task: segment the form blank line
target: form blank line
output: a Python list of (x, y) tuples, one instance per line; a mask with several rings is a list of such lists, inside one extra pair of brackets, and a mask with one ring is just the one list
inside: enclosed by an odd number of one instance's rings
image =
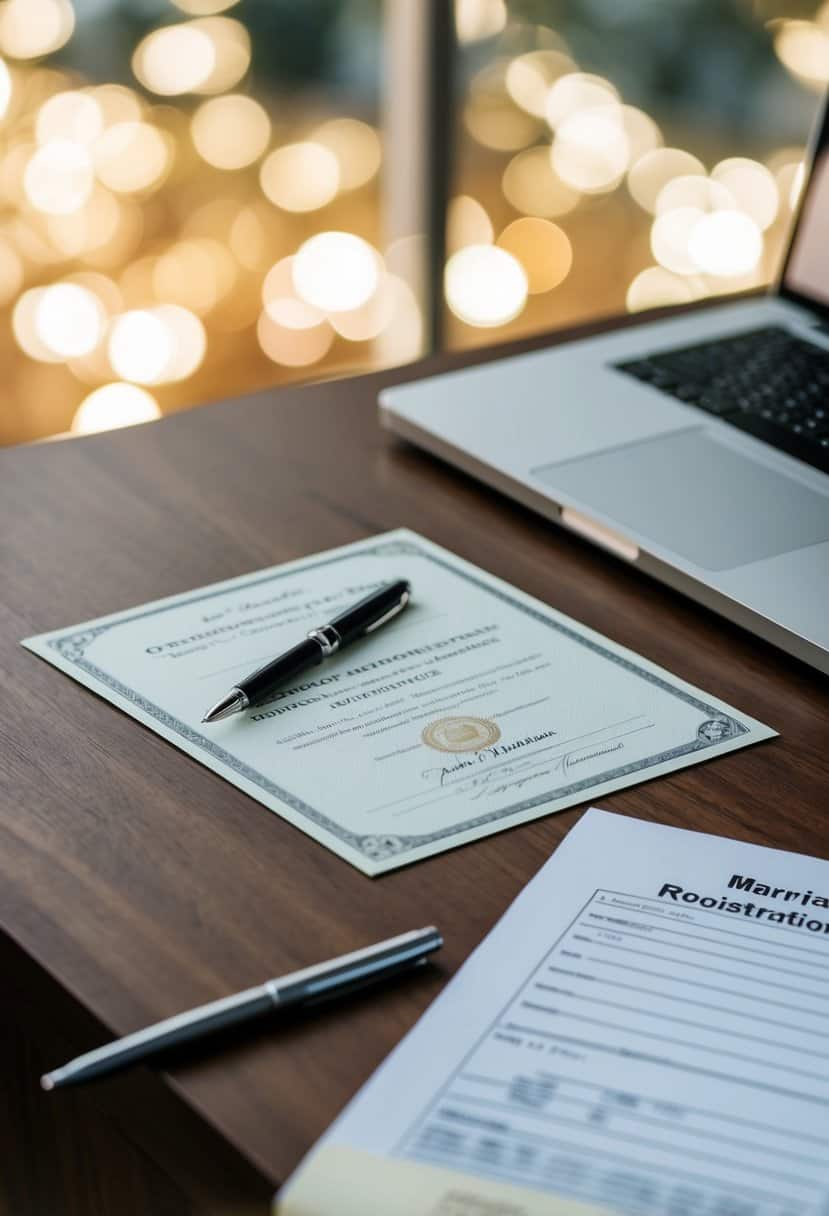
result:
[[(715, 952), (684, 944), (658, 941), (648, 934), (640, 934), (631, 930), (614, 927), (610, 929), (589, 925), (591, 931), (609, 932), (666, 947), (689, 951), (702, 956), (713, 957), (747, 966), (751, 965), (765, 967), (780, 974), (808, 980), (829, 983), (829, 975), (810, 975), (780, 967), (769, 967), (766, 963), (756, 962), (750, 958), (745, 959)], [(765, 958), (778, 958), (783, 956), (756, 951)], [(658, 930), (658, 932), (669, 933), (673, 930)], [(708, 941), (711, 939), (699, 938), (698, 940)], [(693, 937), (693, 933), (683, 935)]]
[[(731, 1037), (772, 1047), (777, 1050), (786, 1050), (795, 1051), (813, 1058), (829, 1060), (829, 1055), (811, 1048), (791, 1045), (782, 1042), (706, 1024), (653, 1010), (628, 1006), (586, 993), (572, 992), (539, 983), (537, 986), (558, 995), (588, 1002), (592, 1005), (601, 1005), (640, 1016), (657, 1018), (662, 1022), (669, 1022), (720, 1035), (727, 1035)], [(743, 1015), (736, 1011), (720, 1010), (740, 1019)], [(537, 1007), (525, 1001), (527, 1007)]]
[[(685, 1157), (733, 1167), (733, 1160), (724, 1160), (704, 1150), (695, 1151), (676, 1143), (666, 1143), (610, 1129), (603, 1123), (586, 1123), (581, 1120), (534, 1111), (532, 1117), (539, 1120), (583, 1129), (598, 1135), (602, 1135), (676, 1155), (682, 1153)], [(765, 1169), (761, 1166), (751, 1165), (752, 1172), (788, 1182), (819, 1189), (822, 1195), (822, 1184), (818, 1181)], [(507, 1112), (525, 1114), (524, 1110), (517, 1113), (514, 1105), (494, 1099), (484, 1099), (455, 1093), (450, 1096), (453, 1101), (498, 1108)], [(753, 1151), (767, 1153), (775, 1151), (769, 1146), (748, 1145), (744, 1142), (730, 1141), (735, 1144)], [(567, 1099), (557, 1095), (555, 1101), (566, 1101), (589, 1107), (597, 1105), (578, 1099)], [(721, 1145), (723, 1140), (713, 1132), (707, 1133), (699, 1133)], [(610, 1110), (611, 1117), (629, 1117), (626, 1111)], [(823, 1163), (807, 1158), (799, 1159), (823, 1169)], [(690, 1130), (673, 1124), (670, 1130), (684, 1132)], [(653, 1124), (664, 1127), (655, 1120), (649, 1120)]]
[[(550, 966), (548, 970), (577, 979), (586, 979), (592, 983), (602, 984), (647, 996), (705, 1009), (718, 1013), (736, 1016), (743, 1016), (739, 1011), (723, 1006), (696, 1000), (692, 998), (653, 990), (611, 979), (605, 979), (596, 975), (584, 976), (576, 972), (561, 968)], [(751, 1018), (755, 1021), (774, 1026), (788, 1032), (793, 1028), (787, 1023), (759, 1015), (752, 1009)], [(799, 1026), (797, 1032), (812, 1035), (825, 1042), (826, 1036), (825, 1031)], [(535, 986), (543, 990), (558, 991), (540, 981), (536, 981)], [(795, 1012), (801, 1012), (794, 1007), (790, 1007)], [(595, 999), (588, 995), (585, 999)]]
[(698, 1041), (688, 1041), (638, 1028), (616, 1024), (599, 1018), (593, 1018), (587, 1015), (571, 1013), (537, 1004), (526, 1000), (521, 1002), (523, 1007), (555, 1016), (569, 1017), (620, 1033), (635, 1035), (689, 1049), (698, 1052), (704, 1051), (713, 1054), (727, 1057), (757, 1066), (785, 1072), (824, 1084), (829, 1085), (829, 1078), (786, 1064), (772, 1062), (722, 1048), (713, 1047)]
[[(629, 1156), (592, 1146), (588, 1149), (581, 1145), (574, 1146), (560, 1140), (549, 1140), (545, 1137), (532, 1133), (521, 1132), (520, 1137), (526, 1141), (539, 1141), (548, 1146), (563, 1146), (568, 1151), (578, 1155), (583, 1159), (599, 1156), (623, 1163), (626, 1167), (640, 1171), (644, 1174), (655, 1172), (678, 1178), (692, 1179), (699, 1185), (699, 1177), (705, 1177), (705, 1186), (722, 1191), (735, 1191), (735, 1184), (728, 1183), (689, 1171), (684, 1171), (671, 1166), (653, 1162), (646, 1165), (639, 1161), (631, 1160)], [(741, 1194), (754, 1191), (765, 1199), (773, 1198), (779, 1201), (790, 1202), (790, 1197), (748, 1186), (741, 1182), (739, 1185)], [(508, 1130), (500, 1135), (517, 1136), (520, 1134)], [(442, 1111), (437, 1113), (442, 1117)]]
[[(647, 909), (641, 909), (642, 914), (666, 916), (662, 910), (665, 906), (664, 902), (658, 901), (655, 897), (643, 896), (633, 896), (603, 888), (605, 894), (617, 895), (623, 898), (633, 899), (640, 903), (648, 902), (657, 904), (657, 908)], [(729, 921), (733, 924), (735, 915), (694, 905), (694, 915), (703, 915), (707, 918), (714, 918)], [(762, 921), (763, 927), (778, 932), (783, 932), (792, 937), (798, 936), (802, 939), (802, 934), (798, 929), (782, 924)], [(789, 942), (786, 948), (816, 953), (812, 948), (804, 946), (796, 942)], [(737, 932), (731, 929), (723, 929), (719, 931), (732, 934)], [(603, 906), (601, 899), (597, 903)], [(710, 926), (715, 929), (719, 926)]]
[[(616, 962), (612, 960), (599, 958), (595, 956), (585, 955), (586, 960), (599, 965), (620, 968), (655, 978), (684, 984), (732, 996), (738, 995), (732, 990), (715, 985), (707, 984), (694, 978), (688, 979), (662, 972), (655, 972), (645, 968), (639, 968), (627, 963)], [(811, 1016), (828, 1019), (829, 1013), (817, 1010), (806, 1009), (764, 997), (764, 1005), (785, 1009), (798, 1014), (806, 1013)]]
[[(793, 990), (791, 986), (775, 983), (771, 981), (743, 975), (738, 976), (731, 972), (704, 964), (663, 956), (647, 951), (623, 946), (610, 942), (597, 942), (591, 939), (591, 944), (600, 948), (613, 949), (666, 962), (674, 966), (680, 965), (710, 972), (715, 974), (726, 975), (733, 980), (737, 979), (753, 984), (762, 984), (791, 993)], [(808, 996), (820, 1001), (826, 1001), (826, 995), (805, 990), (797, 990), (797, 996)]]
[(522, 1026), (512, 1023), (507, 1023), (506, 1028), (517, 1032), (530, 1035), (538, 1035), (556, 1041), (568, 1042), (591, 1049), (602, 1051), (628, 1059), (641, 1061), (713, 1078), (734, 1084), (738, 1084), (787, 1097), (809, 1102), (824, 1107), (829, 1107), (829, 1100), (805, 1091), (795, 1091), (782, 1086), (771, 1085), (765, 1082), (758, 1082), (748, 1078), (687, 1064), (666, 1056), (656, 1056), (635, 1049), (621, 1048), (593, 1041)]
[[(761, 1132), (772, 1132), (778, 1135), (791, 1137), (797, 1140), (808, 1139), (822, 1149), (826, 1149), (829, 1143), (827, 1139), (792, 1130), (788, 1128), (761, 1123), (731, 1114), (727, 1115), (715, 1110), (691, 1105), (683, 1101), (682, 1106), (684, 1110), (694, 1115), (723, 1122), (729, 1125), (740, 1126), (757, 1130)], [(598, 1092), (603, 1095), (609, 1091), (606, 1085), (559, 1073), (554, 1073), (556, 1086), (566, 1085)], [(502, 1088), (508, 1086), (508, 1082), (473, 1073), (461, 1073), (459, 1079), (480, 1084), (495, 1085)], [(636, 1091), (636, 1098), (652, 1104), (658, 1104), (665, 1101), (662, 1096), (655, 1098), (650, 1094)]]

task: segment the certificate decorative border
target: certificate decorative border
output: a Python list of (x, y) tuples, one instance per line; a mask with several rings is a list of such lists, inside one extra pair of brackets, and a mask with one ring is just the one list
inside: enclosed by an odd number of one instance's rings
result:
[[(203, 592), (162, 607), (150, 608), (119, 619), (49, 640), (49, 644), (68, 662), (77, 666), (174, 733), (201, 748), (228, 768), (372, 861), (384, 860), (514, 815), (545, 803), (579, 794), (597, 786), (710, 747), (749, 731), (742, 723), (659, 676), (544, 613), (422, 547), (413, 540), (395, 539), (358, 549), (359, 554), (379, 556), (414, 556), (426, 559), (589, 650), (699, 710), (706, 718), (693, 739), (682, 745), (628, 764), (425, 835), (354, 834), (292, 793), (285, 790), (193, 728), (180, 721), (85, 658), (86, 649), (107, 630), (186, 605), (202, 602), (229, 593), (227, 588)], [(355, 550), (316, 560), (311, 560), (288, 571), (276, 571), (244, 584), (251, 588), (296, 575), (301, 569), (313, 569), (352, 559)]]

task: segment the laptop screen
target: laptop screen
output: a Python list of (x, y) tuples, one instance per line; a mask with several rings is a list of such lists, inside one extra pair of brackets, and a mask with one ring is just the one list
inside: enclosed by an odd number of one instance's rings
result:
[(784, 293), (804, 299), (825, 309), (829, 308), (829, 104), (824, 109), (822, 125), (816, 144), (813, 165), (786, 265), (783, 279)]

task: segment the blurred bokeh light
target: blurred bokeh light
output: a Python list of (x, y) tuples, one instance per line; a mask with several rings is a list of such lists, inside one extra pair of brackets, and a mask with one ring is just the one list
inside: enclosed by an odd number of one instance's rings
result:
[[(501, 21), (495, 4), (469, 2), (457, 6), (464, 88), (454, 197), (449, 212), (447, 290), (451, 344), (469, 346), (594, 319), (764, 287), (777, 273), (802, 184), (806, 138), (829, 73), (829, 0), (689, 0), (681, 5), (657, 5), (640, 0), (568, 0), (560, 4), (511, 0)], [(523, 301), (498, 285), (503, 268), (485, 248), (490, 242), (519, 261), (529, 284)], [(487, 305), (491, 293), (503, 306), (503, 321)]]
[[(388, 7), (377, 0), (0, 0), (0, 345), (5, 359), (0, 444), (132, 424), (205, 401), (295, 379), (327, 376), (410, 360), (424, 352), (425, 305), (405, 267), (417, 234), (403, 240), (389, 219), (382, 115), (402, 84), (380, 62)], [(829, 75), (829, 0), (687, 0), (680, 6), (630, 0), (454, 0), (457, 109), (445, 117), (454, 157), (443, 282), (446, 342), (454, 347), (488, 343), (605, 316), (759, 287), (774, 278), (801, 189), (806, 132)]]

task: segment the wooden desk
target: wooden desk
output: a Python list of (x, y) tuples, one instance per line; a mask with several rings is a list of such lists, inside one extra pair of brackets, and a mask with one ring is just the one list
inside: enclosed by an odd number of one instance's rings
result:
[(59, 1030), (64, 1056), (200, 1002), (430, 920), (445, 928), (447, 944), (438, 970), (286, 1027), (236, 1039), (165, 1074), (148, 1072), (112, 1079), (77, 1099), (57, 1093), (34, 1101), (34, 1118), (51, 1119), (61, 1103), (93, 1101), (155, 1160), (179, 1171), (181, 1184), (242, 1210), (264, 1210), (265, 1199), (412, 1023), (574, 823), (578, 809), (541, 820), (372, 881), (141, 726), (21, 648), (18, 639), (406, 524), (780, 730), (782, 738), (602, 799), (614, 811), (829, 858), (825, 821), (829, 708), (825, 679), (686, 600), (379, 430), (375, 413), (378, 388), (411, 375), (399, 372), (287, 390), (211, 407), (127, 431), (0, 452), (0, 772), (0, 916), (3, 974), (16, 984), (25, 1017), (46, 1034)]

